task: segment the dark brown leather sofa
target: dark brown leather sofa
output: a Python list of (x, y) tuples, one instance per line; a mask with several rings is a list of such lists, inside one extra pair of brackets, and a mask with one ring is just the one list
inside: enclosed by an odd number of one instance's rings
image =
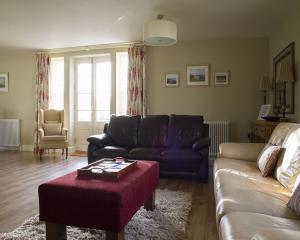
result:
[(208, 137), (208, 125), (203, 123), (203, 116), (177, 115), (152, 115), (142, 118), (139, 116), (112, 116), (109, 123), (105, 125), (103, 134), (90, 136), (87, 140), (89, 142), (88, 151), (88, 162), (91, 163), (102, 158), (107, 158), (122, 157), (130, 159), (156, 161), (160, 162), (160, 171), (162, 176), (176, 176), (194, 178), (202, 182), (206, 182), (208, 177), (208, 149), (210, 145), (210, 140)]

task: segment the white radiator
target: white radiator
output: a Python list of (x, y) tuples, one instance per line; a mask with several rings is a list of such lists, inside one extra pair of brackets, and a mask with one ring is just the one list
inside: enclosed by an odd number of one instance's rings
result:
[(0, 119), (0, 147), (19, 147), (20, 145), (20, 120), (18, 119)]
[(219, 146), (221, 143), (228, 142), (229, 140), (229, 121), (206, 121), (205, 123), (209, 125), (209, 136), (211, 140), (211, 146), (209, 149), (209, 156), (212, 157), (216, 157), (218, 152), (219, 152)]

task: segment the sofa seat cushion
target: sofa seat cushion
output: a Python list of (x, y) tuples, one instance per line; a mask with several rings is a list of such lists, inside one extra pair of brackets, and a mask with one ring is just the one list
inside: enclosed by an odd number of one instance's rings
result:
[(292, 210), (287, 207), (288, 202), (290, 197), (284, 193), (273, 191), (275, 192), (261, 190), (253, 188), (251, 189), (246, 187), (245, 185), (245, 189), (233, 187), (229, 185), (221, 187), (215, 194), (216, 204), (216, 213), (217, 223), (225, 215), (232, 212), (249, 212), (267, 214), (267, 215), (294, 219), (298, 218), (296, 214)]
[(184, 149), (169, 149), (163, 150), (161, 154), (160, 169), (163, 171), (187, 172), (195, 172), (199, 171), (199, 166), (200, 168), (202, 158), (200, 153), (195, 152), (191, 149), (187, 149), (183, 148)]
[(223, 186), (230, 186), (231, 188), (248, 189), (259, 191), (276, 192), (280, 192), (286, 194), (287, 196), (291, 196), (291, 192), (280, 184), (275, 178), (271, 177), (263, 177), (257, 166), (258, 165), (254, 162), (239, 160), (221, 158), (214, 161), (214, 182), (215, 192)]
[(121, 147), (110, 146), (106, 146), (106, 147), (99, 149), (93, 152), (93, 154), (96, 159), (107, 158), (123, 157), (126, 158), (128, 157), (128, 149)]
[[(253, 238), (256, 234), (266, 230), (270, 231), (272, 230), (276, 231), (285, 230), (290, 230), (299, 231), (299, 238), (300, 236), (300, 220), (283, 218), (265, 215), (264, 214), (241, 212), (237, 212), (228, 214), (222, 218), (219, 228), (220, 236), (221, 240), (249, 240)], [(288, 238), (281, 238), (284, 239), (290, 239)]]
[(161, 158), (161, 149), (159, 148), (133, 148), (129, 153), (128, 158), (132, 159), (143, 160), (152, 160), (159, 161)]
[(281, 240), (285, 239), (292, 240), (299, 240), (300, 238), (300, 229), (298, 230), (283, 229), (279, 229), (269, 228), (271, 229), (267, 229), (260, 231), (257, 233), (255, 235), (251, 240)]

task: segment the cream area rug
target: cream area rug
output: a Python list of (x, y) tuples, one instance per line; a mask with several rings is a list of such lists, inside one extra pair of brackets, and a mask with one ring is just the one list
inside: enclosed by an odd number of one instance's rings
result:
[[(164, 189), (162, 190), (158, 189), (156, 192), (156, 207), (154, 211), (147, 211), (142, 207), (134, 216), (125, 228), (125, 236), (126, 240), (144, 240), (148, 239), (155, 240), (186, 240), (187, 238), (185, 233), (186, 225), (192, 202), (192, 193), (190, 192), (173, 191)], [(0, 234), (0, 240), (45, 240), (45, 224), (39, 221), (39, 217), (35, 216), (27, 220), (18, 228), (11, 232)], [(105, 235), (104, 231), (78, 228), (67, 226), (67, 236), (68, 240), (105, 240)]]

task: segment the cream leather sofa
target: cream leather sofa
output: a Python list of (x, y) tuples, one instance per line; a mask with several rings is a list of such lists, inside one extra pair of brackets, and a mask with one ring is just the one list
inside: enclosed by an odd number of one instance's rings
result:
[[(221, 240), (242, 240), (251, 239), (256, 240), (260, 239), (277, 240), (281, 239), (296, 240), (300, 240), (300, 218), (291, 210), (286, 205), (293, 192), (276, 180), (275, 175), (285, 167), (285, 158), (279, 161), (272, 177), (263, 177), (258, 169), (256, 161), (260, 152), (265, 144), (257, 143), (225, 143), (220, 146), (219, 156), (216, 160), (214, 166), (214, 190), (216, 205), (216, 218), (219, 235)], [(269, 142), (274, 144), (283, 146), (286, 150), (285, 154), (291, 152), (300, 148), (300, 124), (285, 123), (281, 123), (274, 130)], [(295, 181), (298, 176), (294, 176)]]

